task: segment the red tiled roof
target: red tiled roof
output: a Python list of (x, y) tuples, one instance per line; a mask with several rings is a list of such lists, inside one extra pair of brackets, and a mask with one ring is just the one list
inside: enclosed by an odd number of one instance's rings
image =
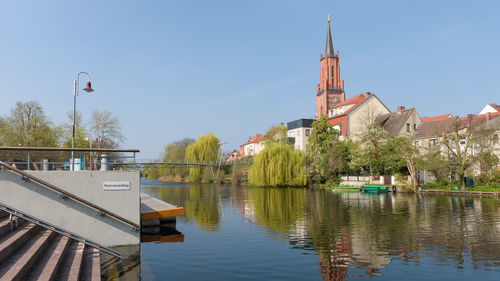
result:
[(262, 140), (264, 136), (261, 134), (256, 134), (255, 136), (251, 137), (249, 137), (248, 141), (241, 145), (239, 146), (243, 146), (251, 143), (258, 143)]
[(362, 93), (360, 94), (359, 94), (338, 104), (335, 105), (334, 108), (345, 105), (350, 104), (358, 104), (365, 100), (369, 95), (366, 95)]
[(426, 122), (436, 120), (443, 119), (451, 117), (451, 114), (446, 114), (442, 115), (431, 117), (422, 118), (422, 122)]
[(489, 105), (494, 108), (497, 112), (500, 112), (500, 105), (497, 105), (496, 103), (493, 103), (489, 104)]
[(348, 113), (354, 109), (365, 100), (373, 94), (369, 93), (365, 94), (362, 93), (357, 95), (338, 104), (337, 104), (332, 108), (336, 108), (345, 105), (354, 104), (350, 108), (341, 114), (336, 115), (332, 117), (329, 117), (329, 120), (337, 118), (341, 116), (347, 115)]
[[(459, 121), (462, 128), (471, 126), (473, 127), (478, 126), (486, 122), (499, 116), (500, 116), (500, 112), (497, 112), (493, 113), (488, 113), (480, 115), (474, 115), (472, 114), (466, 117), (460, 118)], [(472, 118), (472, 122), (469, 123), (469, 116), (473, 117)]]

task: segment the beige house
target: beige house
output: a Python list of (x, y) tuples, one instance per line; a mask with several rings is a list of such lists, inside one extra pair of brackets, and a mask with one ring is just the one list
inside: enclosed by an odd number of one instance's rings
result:
[(443, 136), (451, 131), (458, 120), (458, 117), (448, 117), (446, 118), (438, 119), (425, 122), (421, 123), (414, 135), (414, 144), (419, 150), (421, 154), (425, 154), (429, 151), (434, 150), (444, 151), (444, 147), (442, 145)]
[(332, 125), (332, 127), (338, 130), (342, 139), (346, 139), (359, 140), (365, 129), (368, 125), (373, 123), (379, 115), (390, 113), (390, 110), (373, 94), (368, 92), (364, 94), (362, 93), (336, 105), (328, 111), (328, 123)]
[(422, 122), (420, 116), (414, 108), (407, 109), (403, 106), (399, 106), (396, 112), (392, 112), (384, 114), (378, 116), (375, 122), (385, 129), (388, 132), (392, 134), (410, 135), (414, 135), (416, 133)]

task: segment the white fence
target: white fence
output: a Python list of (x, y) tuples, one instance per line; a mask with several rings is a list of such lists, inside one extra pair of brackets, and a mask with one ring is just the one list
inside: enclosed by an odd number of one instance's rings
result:
[[(366, 184), (384, 184), (384, 178), (388, 176), (341, 176), (341, 182), (340, 184), (344, 186), (360, 186)], [(395, 181), (394, 176), (389, 176), (387, 177), (391, 177), (391, 185), (395, 184)]]

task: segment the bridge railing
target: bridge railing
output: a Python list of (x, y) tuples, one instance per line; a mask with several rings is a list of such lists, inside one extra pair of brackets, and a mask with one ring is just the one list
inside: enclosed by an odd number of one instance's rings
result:
[[(148, 159), (138, 159), (134, 164), (138, 167), (157, 167), (155, 168), (162, 167), (169, 168), (173, 166), (179, 167), (192, 166), (215, 167), (222, 166), (247, 165), (251, 164), (251, 161), (246, 159), (231, 161), (207, 161), (185, 160), (187, 159), (179, 160), (172, 160), (164, 161)], [(121, 163), (116, 166), (126, 166), (131, 164), (129, 163)]]
[[(116, 169), (122, 169), (125, 164), (133, 167), (136, 160), (136, 153), (141, 152), (137, 149), (109, 149), (87, 148), (68, 148), (46, 147), (0, 147), (0, 161), (12, 164), (21, 170), (68, 170), (73, 169), (72, 161), (74, 161), (74, 170), (96, 170), (101, 169), (105, 170)], [(74, 155), (74, 159), (71, 158), (72, 151)]]

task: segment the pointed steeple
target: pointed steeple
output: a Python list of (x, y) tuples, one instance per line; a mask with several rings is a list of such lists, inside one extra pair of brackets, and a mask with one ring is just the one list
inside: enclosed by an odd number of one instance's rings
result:
[(325, 57), (335, 56), (334, 55), (334, 53), (332, 39), (330, 25), (330, 14), (328, 17), (328, 29), (326, 42)]

